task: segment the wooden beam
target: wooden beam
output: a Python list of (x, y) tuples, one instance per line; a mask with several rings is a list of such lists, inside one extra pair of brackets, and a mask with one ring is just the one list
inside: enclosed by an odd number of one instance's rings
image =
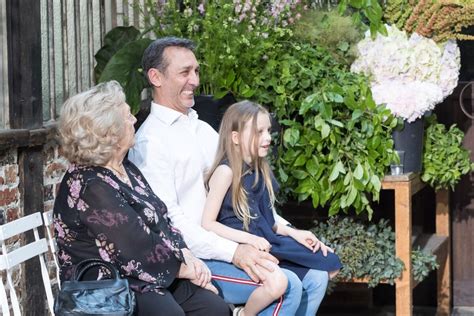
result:
[(7, 27), (7, 45), (9, 70), (8, 75), (8, 82), (10, 102), (10, 107), (9, 111), (11, 128), (15, 129), (28, 128), (39, 128), (42, 124), (41, 63), (41, 42), (40, 1), (36, 0), (7, 0), (6, 5)]
[(52, 123), (37, 129), (8, 129), (0, 130), (0, 150), (5, 150), (10, 148), (14, 148), (29, 147), (43, 145), (55, 139), (57, 134), (56, 127), (56, 123)]
[[(29, 130), (41, 128), (43, 122), (42, 112), (41, 47), (41, 29), (40, 0), (6, 0), (7, 47), (9, 70), (8, 74), (10, 126), (12, 129)], [(29, 215), (44, 209), (43, 196), (43, 146), (22, 148), (18, 153), (20, 199), (23, 203), (23, 215)], [(38, 259), (26, 261), (21, 280), (21, 288), (23, 292), (21, 297), (22, 315), (47, 315), (44, 289)], [(34, 240), (34, 235), (25, 233), (25, 239), (30, 242)], [(32, 133), (28, 131), (29, 138), (38, 140), (38, 133)], [(25, 137), (25, 132), (19, 132)]]

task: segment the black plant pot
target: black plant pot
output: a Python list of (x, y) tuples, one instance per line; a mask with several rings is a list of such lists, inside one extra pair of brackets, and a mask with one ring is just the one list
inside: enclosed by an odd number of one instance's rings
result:
[(220, 123), (225, 112), (229, 106), (236, 102), (236, 100), (232, 94), (229, 93), (220, 99), (215, 99), (210, 95), (200, 95), (195, 97), (195, 104), (193, 108), (198, 114), (199, 118), (200, 119), (206, 122), (210, 125), (217, 131), (219, 130)]
[(421, 172), (422, 168), (423, 143), (424, 129), (424, 118), (422, 117), (410, 123), (404, 121), (403, 129), (393, 131), (392, 136), (393, 137), (395, 150), (404, 151), (403, 172), (406, 173), (413, 172), (417, 173)]

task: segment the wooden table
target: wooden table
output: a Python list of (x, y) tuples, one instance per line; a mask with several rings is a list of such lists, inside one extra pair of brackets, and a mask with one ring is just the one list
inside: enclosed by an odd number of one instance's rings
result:
[(419, 175), (412, 173), (398, 176), (386, 176), (382, 183), (382, 189), (387, 190), (394, 190), (395, 196), (395, 214), (396, 256), (400, 258), (405, 264), (405, 268), (400, 278), (396, 280), (396, 315), (405, 316), (412, 316), (412, 311), (413, 301), (412, 290), (417, 284), (413, 278), (411, 258), (412, 246), (412, 242), (420, 244), (425, 251), (429, 251), (437, 255), (438, 262), (440, 266), (437, 272), (438, 276), (438, 285), (437, 292), (438, 300), (437, 315), (450, 315), (451, 307), (450, 250), (450, 228), (449, 205), (449, 192), (445, 190), (441, 190), (436, 193), (436, 230), (435, 234), (427, 235), (422, 235), (414, 237), (412, 233), (412, 196), (424, 187), (424, 183), (421, 182)]

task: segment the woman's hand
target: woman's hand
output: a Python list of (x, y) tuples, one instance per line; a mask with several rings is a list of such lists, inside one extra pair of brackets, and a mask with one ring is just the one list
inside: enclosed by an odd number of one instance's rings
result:
[(332, 249), (321, 242), (313, 233), (309, 231), (303, 230), (292, 229), (289, 235), (298, 242), (303, 245), (309, 249), (314, 253), (318, 251), (318, 250), (322, 250), (323, 256), (327, 256), (328, 251), (334, 253), (333, 249)]
[(257, 236), (252, 234), (248, 234), (247, 241), (246, 239), (246, 244), (248, 244), (252, 246), (258, 250), (268, 252), (270, 251), (271, 245), (265, 238)]
[(211, 280), (211, 273), (209, 269), (205, 263), (201, 260), (197, 258), (193, 255), (189, 249), (183, 248), (181, 250), (183, 254), (185, 261), (181, 264), (180, 269), (178, 273), (178, 278), (189, 279), (193, 283), (199, 286), (218, 294), (218, 290), (212, 285)]

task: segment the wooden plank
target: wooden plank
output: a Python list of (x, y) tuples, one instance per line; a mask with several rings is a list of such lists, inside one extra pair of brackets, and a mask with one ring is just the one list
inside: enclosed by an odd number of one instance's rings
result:
[[(24, 202), (24, 215), (28, 215), (44, 209), (43, 194), (43, 150), (42, 146), (19, 149), (19, 175), (20, 183), (19, 187), (21, 197)], [(41, 272), (41, 268), (38, 259), (33, 259), (25, 262), (24, 277), (23, 281), (28, 283), (21, 286), (26, 288), (26, 296), (23, 302), (23, 315), (47, 315), (47, 311), (44, 308), (40, 309), (39, 306), (45, 306), (46, 299)], [(35, 240), (33, 232), (30, 231), (24, 234), (28, 244)], [(41, 237), (45, 237), (42, 229), (40, 232)]]
[(43, 145), (55, 139), (56, 135), (56, 123), (55, 122), (44, 125), (42, 128), (34, 129), (16, 129), (0, 130), (0, 150), (5, 150), (11, 148), (30, 147), (34, 146)]
[(451, 314), (451, 303), (452, 299), (451, 286), (451, 274), (450, 253), (451, 249), (449, 235), (450, 237), (450, 225), (449, 202), (449, 192), (446, 190), (439, 190), (436, 195), (436, 232), (438, 235), (445, 236), (447, 240), (446, 249), (444, 254), (439, 255), (440, 266), (437, 272), (438, 302), (437, 315), (443, 316), (447, 316)]
[(41, 30), (40, 15), (40, 1), (25, 1), (7, 0), (6, 10), (7, 14), (7, 29), (8, 61), (9, 67), (8, 78), (10, 105), (10, 124), (11, 128), (37, 128), (41, 126), (42, 122), (41, 73), (41, 35), (39, 31), (33, 32), (32, 30)]
[(412, 316), (412, 310), (413, 300), (412, 296), (413, 282), (411, 256), (412, 247), (411, 238), (412, 234), (411, 189), (410, 182), (404, 182), (404, 184), (399, 184), (395, 192), (395, 222), (396, 244), (396, 256), (400, 258), (405, 264), (405, 269), (402, 273), (400, 278), (396, 282), (396, 311), (397, 315)]

